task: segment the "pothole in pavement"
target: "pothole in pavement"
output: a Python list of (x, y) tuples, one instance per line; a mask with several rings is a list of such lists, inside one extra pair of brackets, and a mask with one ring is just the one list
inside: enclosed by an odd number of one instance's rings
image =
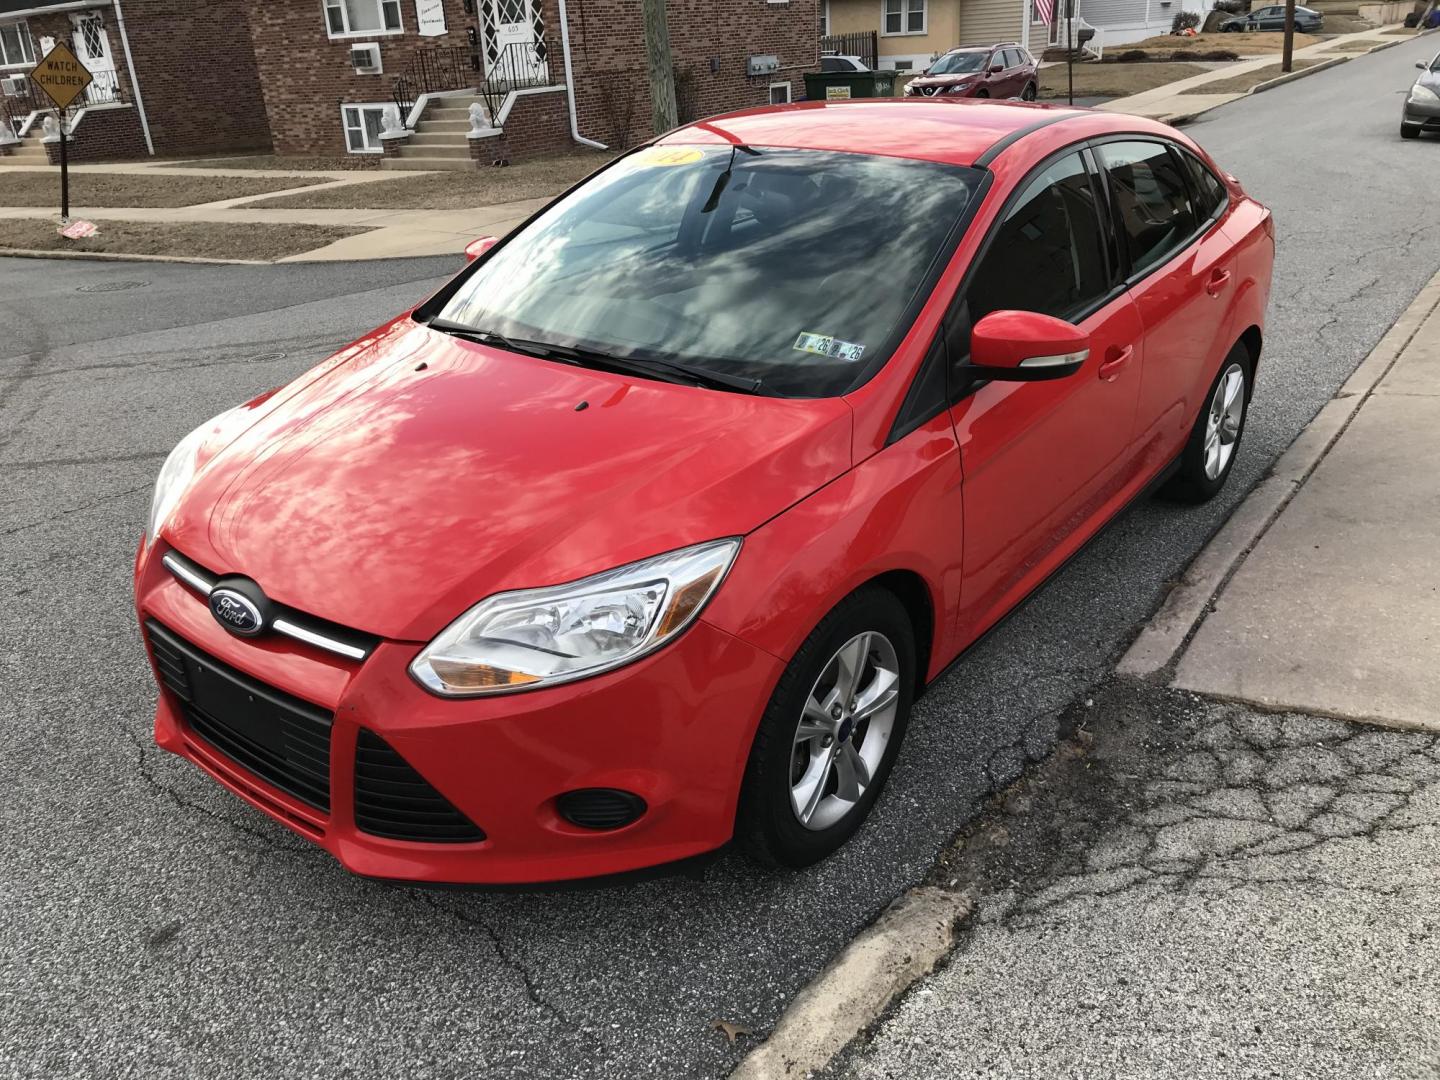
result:
[(109, 282), (102, 282), (78, 287), (76, 291), (84, 293), (99, 293), (116, 292), (146, 287), (151, 283), (144, 281), (113, 281)]

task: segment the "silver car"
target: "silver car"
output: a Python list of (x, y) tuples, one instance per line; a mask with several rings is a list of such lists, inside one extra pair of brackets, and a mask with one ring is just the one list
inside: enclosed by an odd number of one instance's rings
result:
[(1417, 62), (1416, 67), (1422, 71), (1408, 93), (1403, 108), (1400, 132), (1403, 138), (1411, 139), (1418, 138), (1422, 130), (1431, 131), (1440, 131), (1440, 54), (1429, 62)]

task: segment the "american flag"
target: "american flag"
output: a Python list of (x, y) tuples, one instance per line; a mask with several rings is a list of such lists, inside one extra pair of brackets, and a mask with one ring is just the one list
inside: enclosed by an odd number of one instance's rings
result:
[(1054, 0), (1033, 0), (1036, 14), (1043, 23), (1048, 26), (1053, 24), (1054, 18)]

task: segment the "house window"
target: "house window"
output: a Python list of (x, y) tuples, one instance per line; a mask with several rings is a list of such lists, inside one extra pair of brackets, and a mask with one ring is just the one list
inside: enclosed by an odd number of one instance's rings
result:
[(882, 33), (887, 36), (911, 34), (925, 34), (927, 26), (927, 0), (882, 0)]
[(328, 36), (336, 37), (360, 34), (389, 33), (404, 33), (401, 12), (401, 0), (323, 0)]
[(33, 47), (27, 24), (22, 22), (0, 26), (0, 67), (23, 67), (32, 66), (35, 62)]
[(774, 105), (783, 105), (791, 102), (791, 82), (769, 83), (769, 104)]
[(383, 129), (385, 104), (360, 104), (342, 106), (342, 115), (347, 151), (351, 153), (383, 153), (380, 135)]
[(830, 0), (821, 0), (819, 7), (819, 36), (824, 37), (830, 36), (830, 28), (831, 23), (830, 10)]

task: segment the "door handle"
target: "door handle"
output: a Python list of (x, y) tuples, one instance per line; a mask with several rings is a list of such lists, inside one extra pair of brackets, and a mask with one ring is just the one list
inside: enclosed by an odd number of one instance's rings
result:
[(1231, 280), (1231, 273), (1227, 270), (1213, 272), (1204, 289), (1208, 295), (1216, 298)]
[(1107, 357), (1098, 367), (1099, 378), (1103, 381), (1110, 382), (1115, 380), (1130, 361), (1134, 351), (1133, 346), (1127, 345), (1122, 348), (1113, 346), (1107, 353)]

